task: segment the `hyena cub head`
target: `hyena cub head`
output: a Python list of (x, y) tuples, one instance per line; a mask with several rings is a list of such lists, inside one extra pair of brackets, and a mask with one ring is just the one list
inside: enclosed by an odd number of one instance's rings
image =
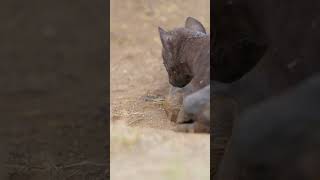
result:
[(185, 27), (181, 28), (177, 28), (171, 31), (166, 31), (159, 27), (159, 33), (163, 48), (162, 51), (163, 62), (169, 76), (169, 81), (171, 85), (178, 87), (183, 87), (190, 82), (193, 77), (192, 70), (185, 57), (188, 57), (187, 53), (191, 55), (193, 49), (186, 49), (185, 47), (186, 41), (191, 38), (205, 36), (206, 34), (205, 29), (201, 23), (192, 17), (188, 17), (185, 23)]

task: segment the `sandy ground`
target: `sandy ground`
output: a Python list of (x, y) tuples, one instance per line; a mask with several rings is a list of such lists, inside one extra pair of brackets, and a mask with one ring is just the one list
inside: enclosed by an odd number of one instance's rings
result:
[(111, 120), (111, 143), (110, 147), (111, 155), (110, 159), (111, 163), (110, 172), (112, 180), (133, 179), (170, 179), (195, 179), (210, 179), (210, 138), (208, 134), (192, 134), (176, 133), (172, 131), (175, 125), (168, 120), (164, 108), (164, 99), (168, 92), (168, 77), (161, 60), (161, 44), (158, 33), (158, 26), (168, 29), (179, 26), (183, 26), (186, 17), (191, 16), (201, 21), (209, 32), (210, 13), (209, 0), (145, 0), (125, 1), (111, 0), (111, 7)]

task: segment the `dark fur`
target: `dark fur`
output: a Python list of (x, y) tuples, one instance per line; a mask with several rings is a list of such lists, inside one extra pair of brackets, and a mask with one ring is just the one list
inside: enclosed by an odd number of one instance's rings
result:
[(320, 165), (320, 113), (319, 109), (320, 105), (320, 75), (306, 80), (295, 88), (290, 90), (283, 96), (275, 97), (248, 110), (236, 121), (229, 147), (226, 152), (223, 163), (219, 169), (217, 180), (293, 180), (315, 180), (320, 179), (320, 173), (318, 169)]
[[(214, 150), (213, 155), (214, 167), (218, 166), (223, 153), (219, 153), (230, 137), (234, 118), (229, 114), (235, 114), (235, 116), (247, 108), (267, 99), (272, 96), (280, 94), (298, 83), (320, 71), (320, 1), (314, 0), (301, 1), (299, 0), (284, 0), (280, 1), (276, 0), (233, 0), (229, 1), (225, 0), (215, 0), (213, 6), (213, 21), (214, 39), (213, 54), (214, 62), (228, 62), (225, 64), (243, 64), (237, 60), (245, 58), (241, 55), (256, 57), (252, 62), (253, 66), (248, 66), (248, 72), (243, 75), (240, 79), (224, 85), (225, 79), (219, 77), (225, 77), (230, 78), (227, 73), (223, 75), (224, 69), (229, 66), (213, 66), (213, 73), (217, 72), (222, 73), (212, 77), (218, 81), (212, 85), (215, 96), (226, 97), (234, 103), (220, 105), (217, 101), (215, 106), (227, 106), (231, 112), (219, 114), (219, 118), (214, 118), (213, 141)], [(234, 56), (231, 46), (243, 39), (248, 39), (262, 53), (256, 54), (256, 51), (243, 53), (247, 48), (240, 51), (235, 51), (240, 57)], [(222, 53), (226, 56), (215, 56)]]
[(207, 86), (191, 94), (184, 98), (182, 107), (184, 111), (184, 117), (185, 121), (190, 121), (195, 120), (194, 125), (190, 127), (193, 128), (193, 126), (197, 126), (196, 131), (210, 133), (210, 85), (207, 85)]

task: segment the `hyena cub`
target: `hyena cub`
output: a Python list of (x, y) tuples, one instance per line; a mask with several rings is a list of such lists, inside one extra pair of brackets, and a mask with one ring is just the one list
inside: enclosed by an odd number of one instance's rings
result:
[(172, 86), (170, 89), (169, 95), (167, 99), (167, 112), (169, 112), (169, 118), (173, 121), (179, 123), (197, 123), (197, 119), (190, 119), (186, 116), (184, 116), (184, 109), (180, 107), (182, 106), (183, 98), (194, 92), (207, 86), (210, 82), (210, 35), (206, 33), (204, 26), (197, 20), (191, 17), (187, 17), (185, 24), (185, 27), (177, 28), (170, 31), (166, 31), (159, 27), (159, 33), (163, 48), (162, 51), (163, 63), (168, 73), (169, 78), (169, 82)]

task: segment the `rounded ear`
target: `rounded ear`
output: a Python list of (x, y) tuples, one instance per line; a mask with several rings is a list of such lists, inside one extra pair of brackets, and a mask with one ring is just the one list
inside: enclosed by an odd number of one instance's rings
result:
[(171, 40), (172, 40), (172, 35), (168, 32), (167, 32), (160, 27), (158, 27), (160, 37), (162, 44), (165, 49), (169, 49), (169, 45)]
[(186, 20), (185, 24), (185, 28), (195, 31), (202, 32), (202, 33), (206, 33), (206, 31), (203, 25), (197, 20), (191, 17), (188, 17)]

